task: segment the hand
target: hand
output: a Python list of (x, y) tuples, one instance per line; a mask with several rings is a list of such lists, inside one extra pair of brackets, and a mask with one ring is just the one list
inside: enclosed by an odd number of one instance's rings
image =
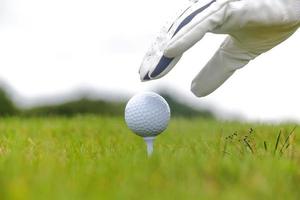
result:
[(300, 25), (300, 0), (199, 0), (187, 8), (168, 29), (164, 29), (152, 47), (145, 56), (139, 72), (142, 81), (150, 80), (159, 78), (167, 74), (177, 63), (180, 59), (183, 53), (193, 46), (196, 43), (208, 32), (219, 34), (228, 34), (228, 36), (212, 58), (195, 78), (192, 82), (191, 90), (196, 96), (201, 97), (205, 96), (213, 92), (227, 80), (236, 70), (241, 68), (246, 65), (249, 61), (266, 52), (284, 41), (296, 31)]

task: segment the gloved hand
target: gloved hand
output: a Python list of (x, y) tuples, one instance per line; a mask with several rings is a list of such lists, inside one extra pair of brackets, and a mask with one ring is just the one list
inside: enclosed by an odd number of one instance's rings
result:
[(159, 78), (165, 75), (176, 65), (183, 53), (196, 43), (208, 32), (220, 34), (228, 34), (228, 36), (213, 57), (195, 78), (192, 82), (191, 90), (196, 96), (201, 97), (205, 96), (213, 92), (227, 80), (236, 70), (241, 68), (246, 65), (249, 61), (255, 58), (259, 55), (271, 49), (285, 40), (289, 37), (297, 30), (300, 25), (300, 0), (200, 0), (191, 4), (175, 21), (168, 29), (164, 29), (146, 55), (144, 59), (139, 72), (142, 81), (150, 80)]

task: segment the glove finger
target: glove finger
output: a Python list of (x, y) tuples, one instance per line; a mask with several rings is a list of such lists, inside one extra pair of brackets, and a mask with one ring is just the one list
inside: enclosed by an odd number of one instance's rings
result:
[[(173, 56), (167, 56), (163, 54), (170, 43), (177, 35), (182, 34), (182, 32), (186, 27), (190, 26), (190, 24), (198, 15), (202, 14), (201, 17), (206, 16), (210, 13), (215, 11), (219, 6), (224, 5), (220, 3), (215, 6), (212, 6), (217, 0), (203, 0), (201, 1), (197, 1), (188, 6), (184, 11), (173, 23), (170, 27), (164, 27), (149, 50), (144, 58), (141, 66), (139, 72), (141, 81), (146, 81), (154, 79), (160, 78), (168, 73), (177, 63), (181, 59), (182, 54), (177, 54)], [(218, 0), (221, 2), (225, 1), (226, 2), (230, 0)], [(208, 12), (204, 13), (207, 8)], [(180, 48), (177, 49), (180, 50)]]
[(187, 7), (171, 25), (164, 26), (154, 42), (150, 48), (147, 52), (140, 67), (139, 72), (141, 81), (148, 81), (154, 79), (160, 78), (168, 73), (177, 63), (181, 59), (181, 55), (173, 57), (167, 57), (163, 55), (163, 53), (168, 43), (174, 34), (177, 28), (180, 23), (179, 19), (184, 16), (187, 16), (192, 8), (195, 4), (194, 2)]
[[(174, 58), (169, 58), (162, 55), (158, 56), (156, 56), (156, 58), (151, 57), (144, 59), (139, 71), (141, 81), (143, 82), (151, 80), (160, 78), (164, 76), (177, 64), (181, 57), (182, 56), (178, 56)], [(156, 62), (155, 64), (152, 62)]]
[(194, 79), (192, 83), (191, 89), (194, 94), (199, 97), (203, 97), (211, 93), (221, 86), (237, 69), (241, 68), (247, 64), (248, 64), (250, 60), (254, 59), (257, 55), (249, 52), (239, 47), (238, 42), (229, 36), (223, 43), (220, 48), (206, 65)]
[(208, 32), (210, 32), (223, 23), (224, 20), (229, 13), (227, 11), (227, 5), (232, 2), (237, 0), (210, 0), (208, 1), (201, 1), (195, 4), (183, 15), (176, 21), (178, 21), (172, 29), (174, 30), (174, 34), (172, 36), (165, 49), (164, 54), (167, 57), (175, 57), (182, 54), (200, 40)]

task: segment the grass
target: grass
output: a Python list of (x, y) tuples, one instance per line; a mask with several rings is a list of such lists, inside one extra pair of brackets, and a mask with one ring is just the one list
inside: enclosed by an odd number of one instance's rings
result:
[(293, 124), (270, 125), (258, 124), (244, 124), (232, 122), (223, 122), (201, 119), (173, 119), (167, 131), (156, 139), (155, 146), (155, 152), (151, 158), (147, 158), (143, 140), (130, 132), (126, 127), (122, 118), (114, 118), (91, 116), (80, 116), (72, 118), (53, 117), (45, 118), (0, 118), (0, 199), (107, 199), (231, 199), (300, 199), (300, 158), (299, 129)]

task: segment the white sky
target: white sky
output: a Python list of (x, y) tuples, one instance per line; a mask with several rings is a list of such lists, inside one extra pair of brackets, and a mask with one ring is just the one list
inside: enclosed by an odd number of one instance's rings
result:
[(133, 0), (126, 1), (122, 0), (109, 1), (93, 0), (0, 0), (0, 78), (13, 87), (19, 94), (27, 99), (32, 99), (46, 95), (62, 94), (76, 88), (90, 87), (95, 89), (128, 92), (133, 93), (154, 87), (171, 86), (182, 92), (190, 101), (213, 105), (217, 108), (226, 112), (241, 113), (246, 119), (267, 121), (274, 120), (287, 120), (291, 119), (300, 121), (300, 96), (299, 92), (300, 80), (299, 52), (300, 48), (300, 33), (298, 32), (287, 41), (269, 52), (261, 56), (237, 73), (219, 89), (211, 95), (199, 100), (190, 93), (190, 83), (193, 78), (209, 59), (225, 37), (224, 36), (208, 34), (202, 41), (184, 55), (180, 62), (173, 71), (161, 80), (144, 83), (139, 83), (138, 69), (145, 52), (164, 22), (187, 0), (174, 1), (170, 0), (153, 0), (149, 1)]

